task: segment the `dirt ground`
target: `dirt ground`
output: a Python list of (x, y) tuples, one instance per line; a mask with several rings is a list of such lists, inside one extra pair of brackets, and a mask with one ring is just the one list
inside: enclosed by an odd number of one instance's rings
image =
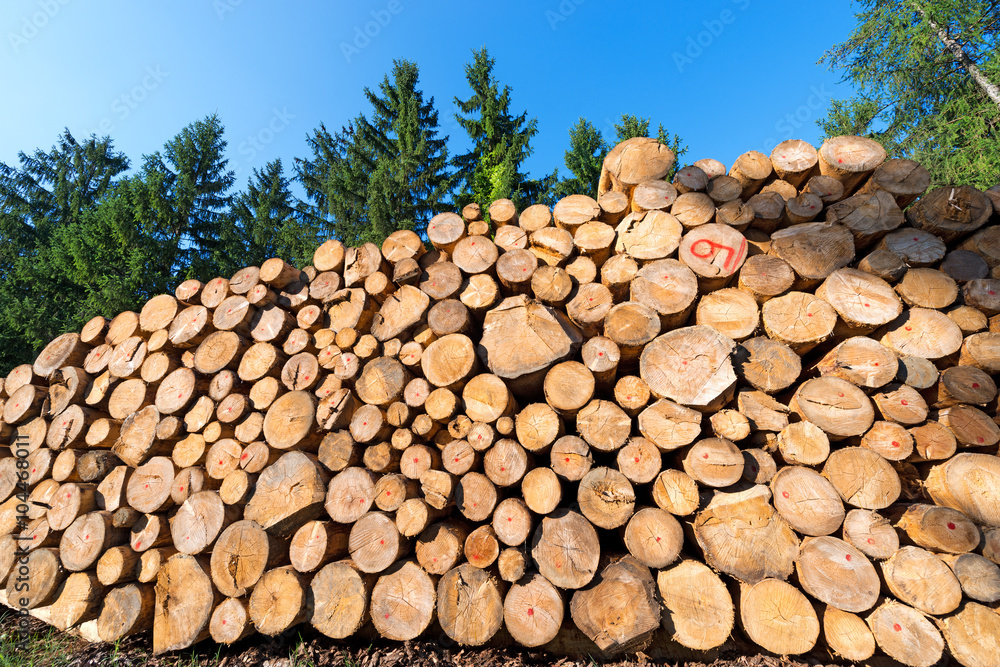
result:
[(327, 638), (305, 624), (273, 639), (255, 635), (229, 647), (219, 646), (209, 641), (176, 654), (155, 657), (150, 654), (151, 638), (148, 633), (128, 638), (115, 645), (91, 644), (81, 639), (57, 632), (37, 620), (33, 620), (29, 656), (15, 650), (15, 617), (6, 614), (0, 621), (3, 642), (0, 648), (0, 666), (67, 667), (333, 667), (438, 667), (458, 664), (463, 667), (588, 667), (599, 664), (615, 667), (637, 666), (650, 667), (814, 667), (829, 664), (813, 660), (799, 661), (764, 655), (727, 655), (710, 663), (688, 662), (680, 663), (649, 660), (640, 655), (616, 662), (559, 658), (529, 650), (495, 649), (465, 649), (443, 646), (437, 642), (414, 641), (401, 644), (390, 642), (340, 642)]

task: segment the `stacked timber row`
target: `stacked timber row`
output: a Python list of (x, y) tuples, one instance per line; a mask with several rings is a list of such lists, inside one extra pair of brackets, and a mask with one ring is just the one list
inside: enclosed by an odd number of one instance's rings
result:
[(927, 170), (859, 137), (836, 137), (817, 150), (801, 140), (742, 155), (730, 168), (710, 158), (685, 167), (667, 182), (675, 156), (650, 138), (625, 141), (608, 154), (596, 199), (582, 194), (518, 211), (508, 199), (436, 216), (427, 228), (431, 249), (413, 232), (397, 231), (382, 244), (351, 248), (328, 240), (303, 270), (278, 259), (203, 283), (191, 279), (142, 307), (61, 336), (2, 382), (0, 435), (11, 444), (0, 463), (0, 566), (9, 604), (48, 609), (47, 618), (62, 630), (93, 620), (104, 642), (150, 630), (157, 654), (210, 638), (223, 644), (308, 623), (335, 639), (365, 632), (401, 642), (437, 632), (466, 647), (501, 642), (594, 654), (687, 649), (706, 655), (731, 641), (749, 641), (774, 654), (826, 653), (862, 661), (879, 652), (912, 667), (932, 666), (947, 651), (965, 667), (995, 664), (1000, 636), (1000, 470), (996, 375), (1000, 370), (1000, 191), (957, 185), (930, 190)]

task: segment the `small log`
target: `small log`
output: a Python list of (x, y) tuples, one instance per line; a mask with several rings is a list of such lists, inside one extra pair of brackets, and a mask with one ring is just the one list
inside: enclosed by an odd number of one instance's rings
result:
[(994, 456), (984, 454), (960, 453), (942, 464), (933, 467), (926, 480), (926, 489), (936, 504), (954, 509), (963, 513), (976, 523), (992, 526), (1000, 526), (1000, 501), (996, 498), (997, 486), (989, 481), (997, 478), (1000, 469)]
[(717, 574), (700, 562), (685, 560), (671, 568), (662, 570), (657, 575), (657, 586), (667, 612), (662, 619), (663, 626), (678, 643), (691, 649), (706, 651), (722, 645), (728, 638), (732, 630), (735, 618), (733, 601), (725, 585)]
[(272, 465), (265, 469), (258, 478), (255, 492), (245, 509), (244, 517), (257, 523), (277, 535), (290, 535), (305, 522), (317, 518), (322, 511), (326, 493), (327, 474), (323, 471), (315, 457), (294, 450), (283, 455)]
[(951, 569), (931, 552), (913, 546), (904, 546), (882, 564), (884, 579), (890, 591), (901, 601), (929, 614), (938, 615), (948, 614), (958, 608), (962, 598), (961, 586)]
[(254, 630), (250, 619), (247, 600), (238, 598), (226, 598), (213, 610), (209, 625), (212, 640), (220, 644), (232, 644), (252, 634)]
[(795, 291), (770, 300), (763, 305), (761, 313), (764, 329), (771, 338), (788, 346), (800, 355), (806, 353), (832, 336), (837, 322), (837, 312), (827, 301), (808, 293)]
[(369, 617), (369, 601), (374, 583), (373, 577), (359, 573), (350, 561), (342, 561), (326, 564), (316, 575), (310, 584), (313, 603), (313, 609), (310, 619), (311, 624), (318, 630), (327, 636), (336, 639), (343, 639), (355, 634)]
[(696, 326), (673, 330), (660, 336), (646, 346), (640, 358), (640, 375), (656, 398), (667, 398), (686, 406), (705, 409), (721, 398), (734, 384), (736, 378), (730, 357), (735, 345), (732, 340), (705, 326)]
[(822, 377), (808, 380), (800, 385), (789, 405), (790, 409), (819, 427), (835, 440), (864, 434), (874, 423), (874, 408), (869, 398), (855, 385), (835, 377)]
[(747, 243), (745, 237), (738, 231), (726, 225), (706, 224), (686, 233), (680, 243), (677, 257), (698, 276), (699, 289), (704, 292), (725, 287), (739, 270), (747, 256)]
[(127, 545), (112, 547), (103, 553), (96, 564), (96, 574), (99, 581), (106, 586), (111, 586), (135, 580), (140, 560), (140, 554), (134, 551)]
[(212, 581), (207, 572), (208, 563), (186, 554), (177, 554), (168, 560), (159, 572), (156, 587), (156, 601), (153, 623), (153, 647), (155, 655), (188, 647), (209, 636), (209, 623), (212, 610), (218, 601), (218, 593), (212, 588)]
[(353, 523), (370, 510), (376, 496), (375, 487), (376, 480), (370, 471), (357, 467), (348, 467), (339, 472), (330, 482), (326, 500), (325, 508), (327, 512), (334, 521), (345, 524)]
[(450, 501), (449, 490), (453, 496), (455, 504), (464, 517), (471, 521), (478, 522), (485, 521), (493, 511), (499, 499), (495, 484), (485, 475), (474, 472), (467, 473), (461, 477), (457, 484), (449, 483), (451, 476), (434, 471), (427, 471), (421, 480), (428, 503), (441, 505), (439, 509), (444, 507), (443, 503)]
[(915, 544), (933, 552), (959, 554), (970, 552), (980, 544), (979, 529), (961, 512), (949, 508), (926, 504), (915, 504), (908, 507), (899, 517), (896, 526), (906, 532), (908, 538)]
[(383, 638), (398, 641), (407, 641), (417, 638), (427, 629), (434, 617), (437, 598), (435, 582), (413, 559), (396, 564), (378, 579), (371, 591), (371, 603), (370, 612), (373, 625)]
[(147, 631), (152, 627), (156, 597), (153, 583), (141, 584), (131, 583), (111, 589), (104, 598), (97, 624), (97, 632), (101, 641), (111, 643), (132, 635)]
[(667, 258), (679, 247), (683, 229), (679, 220), (671, 214), (660, 211), (648, 211), (650, 212), (629, 213), (616, 228), (617, 237), (614, 249), (615, 254), (625, 254), (637, 261), (650, 261)]
[(649, 643), (653, 633), (660, 626), (660, 604), (657, 598), (656, 586), (649, 569), (630, 556), (626, 556), (603, 569), (592, 587), (574, 593), (569, 607), (574, 624), (607, 655), (612, 655), (641, 649)]
[(213, 584), (224, 595), (231, 597), (242, 597), (255, 586), (265, 571), (287, 562), (288, 554), (287, 543), (269, 534), (258, 524), (249, 520), (241, 520), (230, 525), (221, 533), (212, 551), (209, 568)]
[(683, 468), (685, 473), (700, 483), (710, 487), (721, 488), (729, 486), (735, 483), (742, 477), (744, 460), (740, 451), (731, 441), (721, 438), (707, 438), (699, 441), (692, 446), (683, 460)]
[(311, 612), (310, 607), (308, 579), (290, 566), (284, 566), (267, 571), (261, 577), (251, 594), (248, 606), (250, 618), (256, 630), (267, 636), (275, 636), (295, 625), (307, 620)]
[(760, 315), (757, 303), (747, 291), (729, 288), (720, 290), (707, 294), (699, 301), (696, 313), (695, 324), (709, 326), (737, 342), (747, 339), (759, 328)]
[(798, 541), (788, 524), (769, 503), (770, 493), (765, 487), (756, 487), (744, 492), (717, 495), (707, 507), (696, 515), (694, 526), (695, 537), (705, 556), (706, 562), (715, 569), (728, 574), (745, 583), (752, 584), (770, 577), (786, 578), (791, 572), (798, 553)]
[(1000, 615), (988, 607), (973, 603), (968, 603), (956, 614), (942, 621), (940, 627), (952, 656), (961, 664), (973, 667), (985, 667), (995, 661), (998, 648), (997, 636), (1000, 631)]
[(775, 579), (765, 579), (741, 589), (740, 602), (740, 616), (742, 629), (752, 641), (766, 650), (783, 655), (797, 655), (809, 652), (814, 647), (819, 636), (820, 626), (818, 616), (807, 598), (798, 589), (783, 581)]

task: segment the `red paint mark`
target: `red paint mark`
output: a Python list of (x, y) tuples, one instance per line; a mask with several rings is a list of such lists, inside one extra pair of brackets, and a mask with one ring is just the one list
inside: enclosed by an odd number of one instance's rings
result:
[(660, 542), (661, 541), (661, 537), (660, 536), (656, 536), (656, 538), (655, 538), (657, 542)]
[(459, 462), (459, 458), (455, 458), (454, 461), (455, 462)]
[(870, 307), (870, 304), (869, 303), (865, 303), (864, 306), (866, 307)]
[(571, 459), (567, 457), (565, 460), (567, 462), (571, 461), (569, 460)]
[(477, 503), (473, 503), (473, 506), (474, 508), (478, 506), (478, 504)]
[(974, 388), (979, 388), (980, 386), (980, 384), (978, 383), (973, 383), (972, 386)]
[(85, 535), (85, 539), (84, 537), (85, 540), (89, 539), (89, 535)]
[(879, 366), (879, 362), (874, 362), (874, 366), (877, 366), (875, 367)]
[(899, 623), (894, 623), (893, 627), (894, 631), (899, 632), (903, 629), (902, 628)]
[(838, 163), (843, 163), (843, 159), (841, 157), (839, 160), (838, 158)]
[(36, 472), (36, 470), (34, 467), (31, 472), (34, 473)]
[(912, 331), (912, 327), (908, 326), (906, 326), (903, 328), (907, 331)]
[(839, 397), (844, 397), (844, 393), (843, 392), (839, 392)]
[(789, 499), (790, 495), (787, 491), (783, 492), (782, 491), (782, 496), (787, 499), (788, 497)]
[(867, 543), (870, 544), (874, 544), (874, 539), (870, 537), (868, 538), (867, 539)]
[(904, 400), (906, 399), (901, 399), (900, 403), (904, 406), (908, 406), (908, 401)]
[(501, 472), (504, 472), (505, 470), (504, 466), (503, 468), (502, 466), (500, 469)]
[(984, 442), (984, 438), (980, 436), (980, 437), (977, 438), (978, 442), (980, 443)]
[(956, 529), (956, 525), (952, 522), (948, 522), (947, 526), (949, 530), (954, 530)]
[[(67, 493), (67, 498), (70, 498), (71, 497), (71, 493)], [(147, 487), (148, 489), (148, 484)]]
[(390, 615), (389, 613), (386, 613), (385, 616), (386, 619), (388, 619)]
[(639, 463), (640, 461), (640, 457), (635, 457), (634, 459), (635, 463)]
[(900, 445), (898, 441), (892, 441), (891, 445), (898, 448)]
[(508, 522), (512, 522), (512, 517), (508, 517)]
[(147, 485), (146, 483), (145, 488), (147, 488), (148, 490), (149, 486), (148, 483)]
[(184, 488), (182, 485), (180, 488), (179, 486), (179, 491), (183, 492)]
[[(738, 251), (730, 246), (723, 245), (707, 239), (700, 239), (693, 242), (690, 247), (690, 251), (693, 256), (711, 261), (716, 255), (718, 251), (726, 251), (726, 258), (723, 264), (723, 268), (728, 271), (732, 270), (738, 262), (746, 243), (745, 239), (742, 243)], [(709, 245), (708, 252), (701, 254), (695, 248), (702, 243)]]
[(703, 459), (707, 459), (709, 458), (709, 454), (705, 453), (704, 455), (703, 453)]
[(850, 554), (846, 554), (845, 557), (846, 561), (850, 562), (851, 560), (851, 556)]
[(527, 612), (527, 613), (529, 616), (533, 616), (534, 612), (533, 608), (529, 608)]
[(380, 545), (384, 545), (384, 539), (382, 540), (380, 540)]
[(990, 290), (989, 293), (990, 295), (994, 295), (997, 293), (993, 290)]
[(224, 625), (226, 624), (226, 620), (222, 620), (222, 624)]
[(241, 457), (241, 460), (245, 460), (247, 457), (247, 453), (243, 453)]
[(604, 353), (599, 351), (598, 356), (604, 356)]
[(416, 456), (413, 460), (414, 463), (418, 463), (419, 461), (417, 457)]

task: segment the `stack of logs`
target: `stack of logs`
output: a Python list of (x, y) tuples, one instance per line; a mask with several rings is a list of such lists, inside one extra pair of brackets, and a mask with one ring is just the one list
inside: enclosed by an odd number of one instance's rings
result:
[(2, 381), (0, 435), (11, 444), (0, 461), (0, 569), (9, 605), (40, 609), (61, 630), (94, 621), (103, 642), (150, 630), (157, 654), (209, 638), (228, 644), (255, 632), (273, 636), (306, 621), (333, 639), (367, 633), (402, 642), (435, 632), (465, 646), (512, 643), (559, 652), (705, 655), (747, 640), (774, 654), (826, 653), (855, 662), (881, 652), (910, 667), (932, 666), (946, 650), (965, 667), (994, 666), (1000, 646), (1000, 476), (997, 375), (1000, 364), (1000, 187), (984, 193), (966, 184), (927, 190), (928, 170), (860, 137), (836, 137), (820, 147), (786, 140), (770, 154), (746, 152), (730, 167), (702, 159), (665, 180), (675, 157), (654, 139), (630, 139), (609, 152), (596, 198), (579, 195), (517, 211), (509, 199), (436, 216), (427, 227), (431, 247), (407, 230), (356, 249), (328, 240), (302, 271), (277, 258), (204, 283), (193, 280), (109, 321), (101, 316), (51, 342), (32, 365), (17, 367)]

